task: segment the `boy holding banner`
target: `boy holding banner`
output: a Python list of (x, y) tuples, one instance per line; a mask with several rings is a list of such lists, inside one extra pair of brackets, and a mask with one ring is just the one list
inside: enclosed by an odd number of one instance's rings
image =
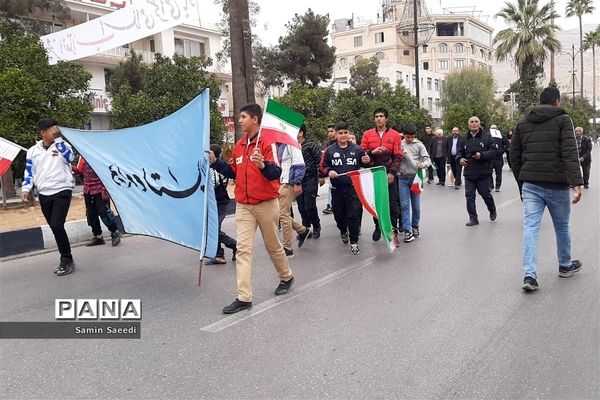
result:
[(211, 167), (228, 178), (236, 179), (235, 195), (236, 203), (237, 245), (236, 263), (237, 285), (237, 298), (229, 305), (223, 308), (223, 313), (232, 314), (252, 307), (252, 296), (251, 277), (253, 244), (257, 227), (260, 229), (266, 249), (279, 275), (280, 282), (275, 291), (275, 295), (287, 294), (292, 285), (294, 278), (282, 245), (278, 237), (279, 206), (278, 202), (281, 170), (277, 162), (277, 149), (275, 143), (259, 136), (259, 129), (262, 118), (262, 108), (258, 105), (253, 103), (243, 106), (240, 110), (239, 124), (244, 135), (235, 145), (232, 157), (229, 164), (222, 160), (218, 160), (213, 152), (209, 151)]
[(358, 242), (362, 216), (362, 205), (354, 188), (351, 179), (346, 174), (351, 171), (359, 170), (361, 166), (366, 166), (371, 162), (370, 158), (359, 145), (349, 142), (349, 134), (348, 125), (344, 122), (338, 122), (335, 126), (337, 141), (326, 149), (321, 164), (321, 172), (329, 176), (332, 189), (332, 207), (335, 221), (340, 232), (342, 243), (347, 244), (350, 240), (351, 248), (351, 254), (355, 255), (360, 253)]

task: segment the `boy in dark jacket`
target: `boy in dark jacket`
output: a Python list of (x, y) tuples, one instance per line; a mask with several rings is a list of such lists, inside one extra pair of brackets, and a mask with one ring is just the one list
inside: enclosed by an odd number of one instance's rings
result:
[[(227, 214), (230, 202), (230, 198), (227, 189), (229, 179), (224, 177), (224, 176), (213, 169), (212, 171), (212, 175), (218, 212), (218, 227), (219, 231), (217, 252), (215, 258), (206, 262), (206, 264), (225, 264), (224, 252), (223, 245), (233, 251), (232, 261), (236, 260), (237, 245), (236, 240), (231, 237), (222, 231), (222, 224)], [(213, 152), (216, 158), (219, 160), (222, 152), (221, 146), (217, 144), (211, 144), (210, 148)]]
[(337, 135), (337, 142), (326, 149), (321, 163), (321, 172), (329, 176), (332, 189), (332, 207), (335, 221), (340, 232), (342, 243), (347, 244), (350, 240), (351, 248), (351, 254), (359, 254), (358, 240), (362, 216), (362, 205), (355, 191), (350, 178), (344, 174), (348, 172), (360, 169), (361, 166), (369, 166), (370, 158), (360, 146), (349, 142), (349, 136), (348, 125), (344, 122), (338, 122), (335, 127)]

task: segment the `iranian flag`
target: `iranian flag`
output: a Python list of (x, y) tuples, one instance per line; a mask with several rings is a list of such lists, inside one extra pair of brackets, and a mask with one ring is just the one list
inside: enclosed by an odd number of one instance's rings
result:
[(387, 174), (385, 167), (380, 166), (376, 167), (348, 172), (347, 174), (351, 179), (356, 192), (364, 208), (374, 217), (378, 219), (381, 233), (391, 252), (398, 246), (398, 239), (393, 231), (390, 214)]
[(0, 138), (0, 177), (7, 171), (11, 164), (14, 159), (21, 149), (25, 150), (20, 146), (2, 138)]
[(269, 98), (262, 120), (257, 141), (261, 138), (265, 138), (272, 142), (287, 144), (300, 148), (302, 146), (298, 143), (297, 136), (298, 132), (305, 118), (304, 116), (290, 109)]
[(424, 169), (420, 168), (418, 168), (414, 179), (411, 186), (410, 190), (417, 195), (420, 195), (424, 190)]

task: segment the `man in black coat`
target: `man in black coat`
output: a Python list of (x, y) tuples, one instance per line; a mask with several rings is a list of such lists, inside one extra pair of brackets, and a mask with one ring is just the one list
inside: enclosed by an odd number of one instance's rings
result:
[[(425, 125), (425, 133), (422, 138), (422, 140), (421, 140), (427, 150), (428, 149), (432, 140), (435, 136), (433, 133), (432, 127), (430, 124), (426, 124), (428, 125)], [(427, 169), (427, 183), (431, 184), (434, 180), (433, 168), (434, 167), (430, 166)]]
[(491, 222), (496, 220), (497, 213), (495, 204), (489, 188), (489, 180), (492, 170), (492, 163), (499, 151), (497, 145), (493, 143), (491, 136), (483, 131), (478, 117), (474, 116), (469, 119), (468, 125), (469, 127), (469, 133), (467, 133), (464, 146), (460, 150), (456, 158), (464, 169), (466, 206), (469, 216), (469, 220), (465, 225), (470, 226), (479, 225), (478, 216), (476, 211), (475, 192), (477, 191), (483, 199), (488, 209)]
[[(547, 207), (552, 219), (556, 239), (559, 276), (564, 278), (569, 277), (581, 269), (582, 263), (578, 260), (571, 260), (571, 239), (569, 223), (571, 203), (576, 204), (581, 198), (581, 186), (583, 182), (572, 120), (565, 110), (560, 107), (560, 91), (554, 87), (546, 87), (540, 95), (540, 104), (531, 108), (523, 120), (517, 126), (511, 142), (510, 154), (513, 173), (519, 185), (524, 208), (523, 253), (523, 264), (525, 275), (522, 288), (526, 291), (538, 290), (537, 273), (537, 238), (544, 210)], [(570, 186), (575, 191), (571, 202)]]
[(577, 146), (579, 154), (579, 159), (583, 172), (583, 180), (584, 188), (587, 189), (589, 188), (589, 179), (591, 166), (591, 162), (592, 140), (588, 137), (583, 134), (583, 127), (575, 127), (575, 134), (577, 142)]
[(447, 152), (448, 148), (448, 142), (441, 128), (437, 128), (435, 131), (435, 136), (431, 140), (427, 149), (428, 153), (434, 164), (436, 168), (436, 172), (438, 179), (438, 183), (435, 185), (443, 186), (445, 185), (446, 173), (446, 161), (448, 154)]
[(457, 127), (452, 127), (452, 137), (447, 139), (447, 153), (452, 173), (455, 179), (454, 185), (455, 189), (459, 189), (462, 183), (462, 167), (456, 157), (461, 148), (463, 148), (465, 143), (465, 139), (463, 135), (460, 134), (460, 129)]
[[(490, 128), (490, 134), (492, 137), (493, 141), (497, 146), (499, 150), (497, 155), (493, 162), (493, 172), (490, 176), (490, 191), (495, 188), (495, 192), (499, 192), (502, 182), (502, 169), (504, 164), (503, 157), (503, 153), (509, 149), (509, 143), (506, 137), (498, 130), (496, 125), (492, 124)], [(494, 174), (495, 176), (495, 186), (494, 183)]]

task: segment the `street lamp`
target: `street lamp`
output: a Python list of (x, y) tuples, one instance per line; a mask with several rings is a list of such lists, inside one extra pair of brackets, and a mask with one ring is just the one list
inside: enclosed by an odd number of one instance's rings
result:
[(403, 12), (401, 20), (396, 29), (397, 33), (400, 37), (401, 41), (406, 45), (414, 48), (415, 72), (416, 83), (415, 88), (417, 108), (420, 108), (420, 86), (419, 69), (420, 71), (418, 52), (420, 46), (425, 46), (433, 35), (435, 29), (435, 25), (430, 17), (424, 0), (407, 0), (404, 6)]
[(573, 43), (571, 52), (561, 52), (561, 54), (567, 55), (571, 57), (572, 59), (572, 104), (573, 110), (575, 107), (575, 80), (576, 76), (575, 61), (576, 56), (583, 50), (579, 49), (576, 53), (575, 49), (575, 45)]

